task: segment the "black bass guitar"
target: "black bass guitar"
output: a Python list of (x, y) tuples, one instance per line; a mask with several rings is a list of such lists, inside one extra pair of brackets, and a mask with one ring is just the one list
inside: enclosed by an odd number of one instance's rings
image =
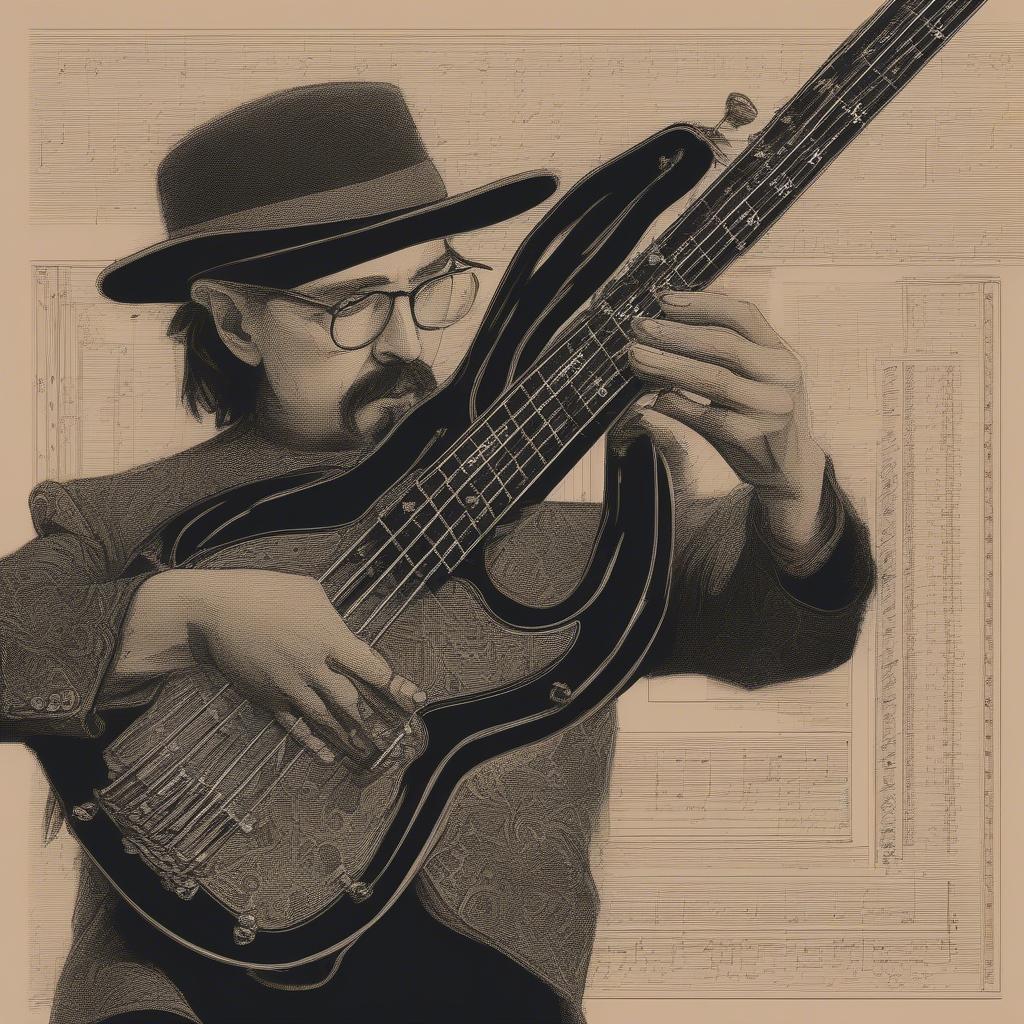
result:
[[(197, 671), (173, 674), (145, 710), (112, 714), (101, 740), (30, 739), (77, 839), (123, 897), (157, 928), (202, 954), (290, 982), (317, 979), (384, 914), (415, 875), (438, 836), (458, 783), (474, 766), (579, 722), (618, 696), (642, 671), (664, 617), (672, 556), (672, 500), (665, 468), (646, 439), (608, 458), (603, 518), (590, 568), (575, 594), (550, 608), (516, 603), (494, 588), (475, 553), (494, 526), (524, 504), (541, 500), (643, 390), (629, 370), (625, 350), (633, 317), (656, 315), (658, 290), (703, 288), (764, 233), (864, 126), (982, 5), (983, 0), (892, 0), (865, 22), (658, 239), (631, 256), (655, 218), (692, 189), (719, 156), (720, 132), (679, 125), (668, 127), (585, 177), (555, 204), (522, 243), (496, 290), (471, 348), (448, 383), (407, 415), (367, 457), (346, 472), (330, 467), (285, 475), (218, 494), (170, 521), (133, 556), (125, 574), (174, 567), (253, 565), (294, 552), (294, 569), (316, 575), (350, 629), (376, 643), (418, 594), (457, 576), (471, 583), (497, 618), (518, 629), (573, 631), (567, 651), (550, 667), (511, 685), (433, 702), (406, 719), (378, 707), (385, 753), (360, 763), (345, 756), (325, 766), (265, 713), (243, 701), (224, 680)], [(297, 856), (286, 829), (271, 842), (266, 823), (315, 817), (340, 856), (319, 866), (284, 913), (268, 914), (257, 894), (288, 886)], [(737, 128), (757, 114), (749, 100), (733, 94), (724, 121)], [(259, 845), (259, 869), (242, 877), (236, 866)], [(334, 555), (324, 565), (316, 557), (325, 536)], [(344, 788), (345, 813), (329, 802)]]

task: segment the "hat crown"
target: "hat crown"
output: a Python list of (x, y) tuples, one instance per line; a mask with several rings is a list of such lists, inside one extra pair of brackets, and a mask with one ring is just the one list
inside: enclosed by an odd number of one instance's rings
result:
[[(243, 104), (191, 130), (167, 154), (158, 167), (157, 182), (161, 212), (169, 235), (230, 215), (375, 179), (430, 160), (400, 89), (387, 82), (329, 82), (289, 88)], [(446, 194), (441, 186), (438, 198)]]

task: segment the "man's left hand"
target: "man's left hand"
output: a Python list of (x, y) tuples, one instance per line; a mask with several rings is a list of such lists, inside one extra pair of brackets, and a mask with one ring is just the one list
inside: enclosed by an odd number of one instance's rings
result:
[(753, 304), (713, 292), (667, 292), (658, 297), (664, 314), (660, 319), (635, 319), (629, 357), (635, 374), (659, 393), (650, 410), (690, 427), (713, 445), (741, 480), (755, 487), (774, 539), (795, 552), (807, 547), (816, 537), (826, 455), (812, 434), (801, 361)]

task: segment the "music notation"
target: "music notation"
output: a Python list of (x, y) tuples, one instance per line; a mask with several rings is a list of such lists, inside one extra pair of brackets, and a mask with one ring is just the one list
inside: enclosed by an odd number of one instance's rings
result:
[[(1010, 71), (1024, 60), (1024, 36), (984, 29), (981, 22), (942, 55), (942, 71), (915, 81), (913, 110), (894, 103), (784, 217), (715, 286), (755, 301), (805, 360), (816, 424), (874, 537), (881, 581), (864, 639), (848, 669), (751, 694), (712, 680), (674, 677), (643, 682), (623, 700), (611, 807), (592, 859), (604, 902), (590, 974), (590, 996), (992, 992), (999, 990), (996, 735), (998, 731), (998, 345), (1001, 260), (1018, 257), (1024, 214), (1004, 201), (1016, 173), (1007, 155), (1023, 144), (1019, 122), (1003, 115), (1013, 102)], [(151, 171), (170, 140), (210, 113), (287, 82), (396, 75), (420, 105), (426, 139), (454, 181), (468, 186), (524, 166), (553, 166), (568, 183), (605, 157), (674, 120), (698, 119), (722, 105), (722, 70), (769, 111), (824, 57), (835, 33), (594, 37), (467, 36), (456, 47), (436, 38), (284, 34), (111, 33), (37, 33), (33, 44), (34, 224), (99, 227), (104, 239), (90, 264), (53, 262), (36, 267), (37, 475), (58, 478), (115, 471), (191, 444), (209, 434), (175, 408), (179, 369), (163, 331), (169, 309), (112, 307), (94, 296), (94, 274), (116, 248), (114, 234), (158, 236)], [(38, 856), (32, 883), (36, 1003), (43, 1021), (71, 901), (71, 852), (62, 838)], [(594, 501), (601, 498), (602, 456), (598, 445), (556, 490), (561, 499)], [(715, 210), (738, 242), (764, 226), (767, 207), (734, 190), (735, 211)], [(468, 255), (507, 257), (527, 227), (519, 221), (466, 238)], [(489, 82), (476, 116), (454, 118), (467, 84)], [(772, 196), (787, 184), (770, 160), (772, 139), (756, 138)], [(827, 159), (828, 132), (801, 155), (808, 172)], [(481, 139), (481, 125), (510, 117), (514, 131)], [(457, 344), (438, 352), (439, 377), (455, 368)], [(713, 452), (694, 444), (695, 471), (713, 471)], [(972, 123), (948, 113), (951, 94), (976, 113)], [(865, 114), (854, 100), (841, 113), (855, 127)], [(841, 83), (825, 79), (816, 88), (835, 97)], [(587, 116), (616, 104), (622, 117)], [(955, 451), (948, 464), (934, 453), (945, 446)]]

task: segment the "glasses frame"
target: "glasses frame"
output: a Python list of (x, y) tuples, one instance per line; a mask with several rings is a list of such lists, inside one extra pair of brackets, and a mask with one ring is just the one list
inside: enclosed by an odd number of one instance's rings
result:
[[(290, 297), (319, 308), (332, 315), (328, 332), (335, 347), (344, 351), (357, 351), (370, 345), (380, 337), (392, 319), (397, 296), (409, 296), (411, 316), (418, 329), (428, 331), (443, 330), (459, 321), (441, 327), (424, 325), (417, 318), (415, 305), (417, 294), (428, 285), (445, 278), (479, 269), (494, 270), (492, 266), (469, 260), (453, 252), (452, 257), (462, 265), (444, 273), (426, 279), (410, 290), (374, 290), (354, 293), (331, 305), (297, 290), (260, 285), (251, 286), (263, 291)], [(379, 295), (388, 296), (389, 308), (380, 328), (373, 336), (357, 345), (341, 345), (335, 337), (335, 325), (341, 314), (340, 305), (358, 295), (363, 298)]]

